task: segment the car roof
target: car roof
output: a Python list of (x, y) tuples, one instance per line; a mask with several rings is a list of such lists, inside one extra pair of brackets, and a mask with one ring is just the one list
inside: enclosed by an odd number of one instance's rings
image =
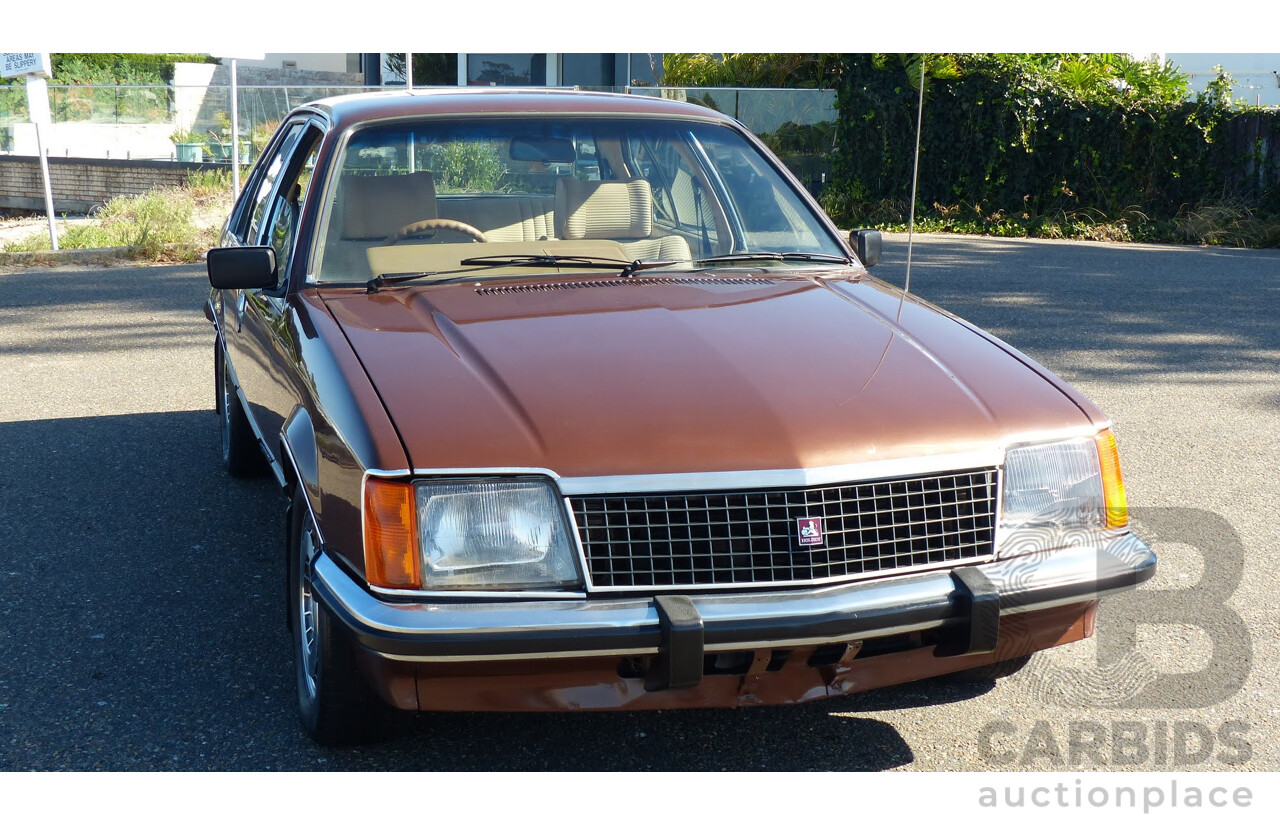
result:
[(403, 90), (335, 96), (315, 101), (301, 108), (321, 111), (328, 117), (335, 129), (341, 130), (363, 122), (420, 115), (523, 114), (614, 114), (708, 119), (730, 122), (734, 120), (707, 107), (653, 96), (549, 89), (445, 87), (419, 90)]

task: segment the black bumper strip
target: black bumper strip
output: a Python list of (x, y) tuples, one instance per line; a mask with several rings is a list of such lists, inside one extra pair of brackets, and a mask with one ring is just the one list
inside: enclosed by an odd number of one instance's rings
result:
[(704, 638), (704, 628), (702, 619), (696, 607), (689, 597), (676, 595), (661, 595), (654, 598), (662, 636), (658, 666), (646, 683), (646, 690), (694, 687), (700, 683), (703, 674)]
[(1000, 597), (998, 589), (982, 571), (975, 567), (965, 567), (951, 571), (951, 578), (955, 585), (955, 599), (958, 612), (964, 617), (964, 621), (948, 630), (935, 649), (935, 656), (946, 657), (991, 653), (996, 649), (999, 637)]

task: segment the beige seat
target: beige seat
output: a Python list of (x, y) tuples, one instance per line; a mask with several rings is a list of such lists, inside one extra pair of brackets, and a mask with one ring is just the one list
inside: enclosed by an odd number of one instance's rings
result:
[(330, 280), (360, 279), (370, 277), (366, 253), (370, 247), (383, 244), (402, 227), (415, 221), (437, 218), (437, 211), (434, 179), (429, 171), (403, 175), (344, 175), (340, 181), (339, 192), (326, 242), (322, 267), (322, 278)]
[(480, 229), (490, 242), (529, 242), (544, 241), (554, 237), (553, 218), (553, 198), (549, 196), (504, 194), (500, 195), (447, 195), (437, 201), (440, 217), (458, 220)]
[(401, 228), (413, 222), (438, 218), (433, 175), (428, 170), (405, 175), (371, 176), (348, 176), (341, 181), (345, 196), (342, 206), (342, 240), (360, 240), (387, 239)]
[(648, 181), (640, 178), (626, 180), (584, 181), (567, 177), (558, 180), (555, 197), (555, 225), (557, 237), (567, 240), (606, 239), (618, 241), (629, 258), (645, 260), (688, 260), (692, 257), (685, 238), (674, 235), (654, 236), (652, 192)]

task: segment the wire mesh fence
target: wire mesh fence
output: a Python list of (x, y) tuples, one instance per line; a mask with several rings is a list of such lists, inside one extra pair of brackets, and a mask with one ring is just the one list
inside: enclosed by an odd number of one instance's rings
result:
[[(834, 90), (637, 87), (580, 87), (584, 90), (634, 94), (689, 101), (732, 116), (761, 138), (811, 191), (818, 193), (829, 176), (837, 116)], [(202, 157), (213, 161), (230, 160), (230, 86), (48, 86), (53, 122), (125, 126), (168, 125), (173, 128), (175, 147), (180, 143), (203, 145)], [(346, 86), (238, 86), (237, 91), (239, 130), (246, 151), (252, 156), (263, 147), (278, 124), (296, 107), (324, 98), (365, 92), (396, 90), (392, 87)], [(0, 86), (0, 152), (14, 152), (13, 125), (30, 120), (24, 88), (21, 84)]]

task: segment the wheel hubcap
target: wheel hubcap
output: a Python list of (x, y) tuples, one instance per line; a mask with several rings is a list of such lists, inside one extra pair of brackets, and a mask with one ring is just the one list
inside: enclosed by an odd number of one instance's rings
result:
[(304, 527), (299, 546), (299, 621), (298, 625), (300, 653), (305, 687), (310, 697), (316, 697), (319, 659), (318, 631), (319, 607), (312, 593), (310, 571), (311, 567), (310, 563), (315, 553), (315, 546), (310, 527)]
[(224, 461), (229, 457), (230, 435), (230, 386), (224, 369), (221, 382), (221, 408), (220, 423), (221, 439)]

